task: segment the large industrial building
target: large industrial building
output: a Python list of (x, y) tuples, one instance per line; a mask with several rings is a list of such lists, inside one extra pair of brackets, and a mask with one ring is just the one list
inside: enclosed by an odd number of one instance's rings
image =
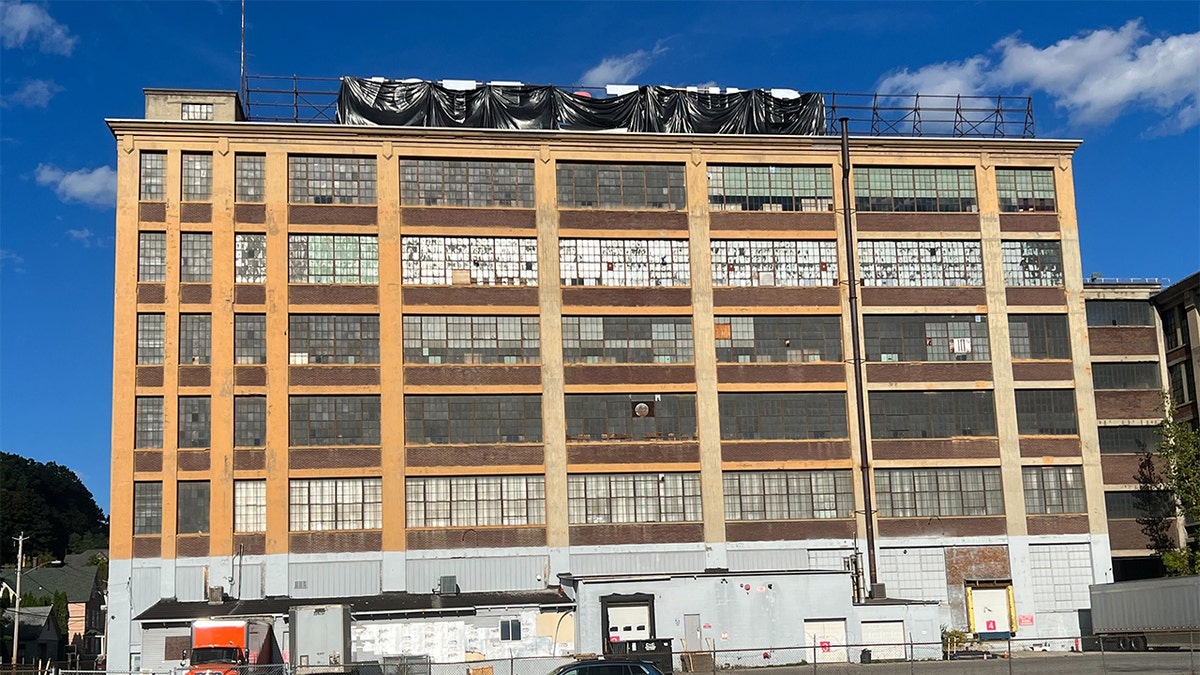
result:
[[(1112, 495), (1125, 462), (1109, 472), (1109, 448), (1131, 448), (1161, 413), (1143, 389), (1161, 384), (1160, 339), (1121, 326), (1157, 326), (1154, 314), (1133, 316), (1084, 284), (1072, 179), (1073, 142), (999, 133), (1000, 122), (928, 126), (920, 137), (863, 127), (841, 144), (830, 99), (776, 92), (621, 90), (606, 98), (510, 84), (400, 83), (345, 79), (336, 123), (256, 122), (233, 91), (146, 90), (146, 119), (109, 119), (118, 153), (109, 668), (122, 670), (175, 661), (192, 618), (284, 614), (291, 604), (351, 602), (357, 619), (355, 657), (424, 653), (446, 661), (472, 654), (598, 652), (611, 640), (674, 638), (676, 650), (885, 642), (896, 635), (937, 642), (939, 623), (983, 635), (1046, 639), (1077, 636), (1089, 584), (1113, 580)], [(442, 621), (436, 646), (405, 626)], [(858, 660), (854, 649), (827, 658)]]

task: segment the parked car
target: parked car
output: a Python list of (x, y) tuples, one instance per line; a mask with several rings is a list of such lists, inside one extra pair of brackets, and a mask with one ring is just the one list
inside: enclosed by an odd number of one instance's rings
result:
[(550, 673), (550, 675), (663, 675), (655, 665), (642, 661), (623, 659), (587, 659), (564, 665), (559, 667)]

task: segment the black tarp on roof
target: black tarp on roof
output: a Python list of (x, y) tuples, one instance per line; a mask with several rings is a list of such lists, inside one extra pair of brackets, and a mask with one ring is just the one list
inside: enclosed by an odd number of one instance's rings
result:
[(779, 98), (762, 89), (717, 94), (646, 85), (626, 94), (604, 98), (594, 98), (551, 86), (484, 85), (467, 91), (446, 88), (431, 81), (401, 81), (343, 77), (336, 106), (339, 124), (453, 128), (645, 132), (699, 134), (820, 135), (826, 134), (824, 97), (818, 93), (805, 93), (796, 98)]

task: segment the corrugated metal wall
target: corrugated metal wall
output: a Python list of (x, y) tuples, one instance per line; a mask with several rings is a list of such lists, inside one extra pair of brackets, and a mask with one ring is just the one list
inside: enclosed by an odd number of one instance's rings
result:
[(160, 672), (172, 669), (179, 666), (179, 654), (174, 654), (169, 659), (165, 653), (165, 644), (168, 637), (190, 637), (190, 627), (176, 628), (143, 629), (142, 634), (142, 670)]
[[(204, 585), (204, 566), (177, 566), (175, 570), (175, 584), (176, 598), (182, 602), (192, 602), (206, 600)], [(220, 580), (213, 578), (208, 582), (212, 585), (220, 585)]]
[(263, 587), (264, 565), (260, 563), (235, 563), (234, 567), (231, 594), (240, 599), (259, 599), (264, 597)]
[(778, 570), (809, 569), (809, 555), (806, 548), (778, 548), (776, 549), (728, 549), (727, 556), (730, 570), (743, 571)]
[(375, 595), (381, 592), (381, 580), (380, 576), (381, 564), (379, 560), (356, 561), (342, 561), (333, 560), (318, 562), (290, 562), (289, 567), (289, 586), (291, 597), (302, 598)]
[(131, 616), (136, 616), (158, 602), (160, 598), (160, 569), (156, 567), (134, 567), (131, 573), (130, 587), (131, 601)]
[(543, 555), (529, 556), (515, 556), (427, 559), (409, 559), (407, 563), (407, 581), (410, 593), (426, 593), (438, 586), (440, 576), (455, 575), (461, 592), (527, 590), (545, 588), (547, 584), (546, 577), (549, 557)]
[(576, 575), (617, 574), (657, 574), (667, 572), (691, 572), (705, 570), (705, 560), (703, 551), (650, 551), (631, 549), (615, 549), (611, 551), (581, 554), (572, 552), (570, 560), (570, 571)]

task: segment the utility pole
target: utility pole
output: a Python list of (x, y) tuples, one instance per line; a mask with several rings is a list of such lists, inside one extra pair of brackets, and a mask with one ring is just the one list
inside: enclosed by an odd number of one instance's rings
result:
[(14, 538), (18, 543), (18, 553), (13, 621), (12, 667), (15, 669), (17, 662), (20, 621), (21, 591), (21, 580), (23, 557), (23, 543), (27, 538), (22, 531), (19, 536)]

